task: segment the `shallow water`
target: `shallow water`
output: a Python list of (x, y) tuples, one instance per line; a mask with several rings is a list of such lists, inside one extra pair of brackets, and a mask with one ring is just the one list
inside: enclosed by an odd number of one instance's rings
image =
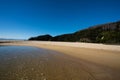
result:
[(48, 61), (51, 52), (52, 54), (55, 52), (50, 51), (52, 52), (46, 51), (48, 50), (33, 47), (23, 46), (0, 46), (0, 80), (46, 80), (46, 77), (44, 77), (43, 69), (46, 62), (47, 61)]

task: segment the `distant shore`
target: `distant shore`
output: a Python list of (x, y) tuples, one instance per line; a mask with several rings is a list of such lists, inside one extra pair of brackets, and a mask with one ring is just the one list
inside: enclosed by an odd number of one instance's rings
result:
[(48, 45), (61, 46), (73, 47), (80, 48), (85, 48), (96, 49), (105, 50), (116, 51), (120, 51), (120, 45), (112, 45), (100, 44), (92, 43), (88, 43), (74, 42), (62, 42), (48, 41), (29, 41), (15, 40), (1, 40), (0, 43), (9, 43), (9, 44), (13, 43), (11, 44), (16, 43), (29, 44), (29, 43), (33, 44), (31, 43), (36, 44), (42, 45), (40, 44), (44, 45)]

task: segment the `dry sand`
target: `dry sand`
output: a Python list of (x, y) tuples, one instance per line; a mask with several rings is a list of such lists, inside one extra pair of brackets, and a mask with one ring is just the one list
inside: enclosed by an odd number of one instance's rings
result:
[[(77, 65), (76, 70), (80, 71), (82, 68), (83, 72), (81, 71), (81, 74), (77, 74), (82, 77), (84, 73), (84, 76), (85, 75), (89, 75), (88, 74), (92, 76), (92, 78), (88, 78), (84, 79), (85, 78), (77, 79), (70, 79), (73, 80), (120, 80), (120, 46), (110, 45), (97, 44), (85, 43), (76, 43), (60, 42), (45, 42), (39, 41), (41, 42), (35, 41), (17, 41), (19, 42), (5, 43), (1, 43), (1, 45), (9, 45), (32, 46), (37, 47), (44, 48), (56, 51), (57, 51), (65, 54), (57, 55), (56, 58), (59, 56), (62, 56), (58, 58), (60, 59), (59, 60), (63, 61), (56, 64), (59, 65), (66, 65), (66, 67), (71, 67), (71, 68), (68, 69), (72, 69), (72, 65)], [(64, 61), (68, 60), (67, 62), (63, 64), (62, 62), (66, 62)], [(72, 60), (74, 63), (68, 62)], [(74, 71), (73, 69), (73, 73), (78, 73)], [(86, 72), (85, 74), (84, 71)], [(65, 80), (67, 79), (62, 79)]]

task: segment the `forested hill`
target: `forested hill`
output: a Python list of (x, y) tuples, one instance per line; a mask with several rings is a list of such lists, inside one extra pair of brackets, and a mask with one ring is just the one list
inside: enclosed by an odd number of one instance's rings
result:
[(43, 35), (35, 37), (28, 38), (30, 39), (28, 40), (33, 40), (48, 41), (58, 41), (73, 42), (83, 42), (98, 43), (107, 43), (120, 44), (120, 21), (116, 22), (115, 22), (99, 25), (90, 27), (86, 29), (78, 31), (74, 33), (69, 34), (65, 34), (53, 37), (50, 35)]

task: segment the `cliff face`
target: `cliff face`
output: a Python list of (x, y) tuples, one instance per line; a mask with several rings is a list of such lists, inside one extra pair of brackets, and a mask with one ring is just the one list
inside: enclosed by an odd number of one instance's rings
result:
[(116, 43), (114, 44), (118, 43), (116, 44), (120, 43), (120, 21), (116, 22), (110, 23), (94, 26), (90, 27), (86, 29), (78, 31), (74, 33), (69, 34), (65, 34), (53, 37), (49, 35), (48, 37), (48, 35), (46, 36), (47, 35), (35, 37), (28, 39), (31, 40), (38, 40), (53, 41), (64, 41), (68, 42), (66, 41), (73, 42), (85, 42), (100, 43), (114, 43), (112, 44)]

